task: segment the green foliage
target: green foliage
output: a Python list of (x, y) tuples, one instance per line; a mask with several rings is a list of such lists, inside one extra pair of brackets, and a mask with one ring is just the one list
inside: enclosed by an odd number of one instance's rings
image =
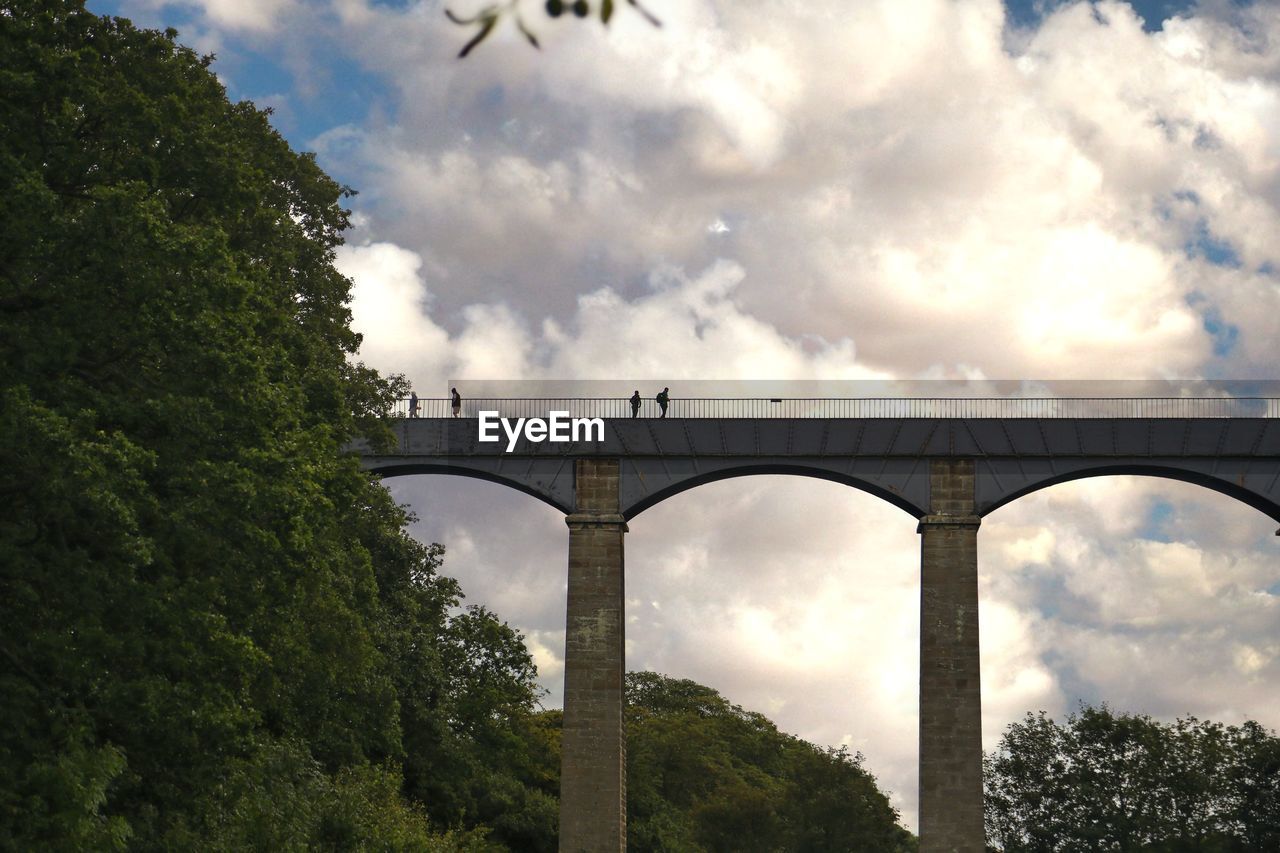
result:
[[(405, 513), (341, 449), (352, 436), (389, 437), (375, 416), (401, 394), (401, 385), (351, 361), (360, 340), (349, 328), (349, 283), (331, 263), (348, 218), (340, 203), (347, 191), (322, 174), (311, 156), (294, 153), (251, 103), (231, 104), (204, 59), (159, 33), (88, 13), (78, 0), (0, 0), (0, 391), (0, 646), (0, 849), (488, 849), (521, 833), (545, 832), (554, 781), (511, 758), (528, 752), (517, 733), (534, 723), (533, 667), (517, 635), (485, 610), (458, 611), (458, 586), (437, 574), (441, 555), (405, 535)], [(435, 757), (445, 756), (468, 771), (456, 779)], [(489, 834), (480, 821), (491, 816), (510, 822)], [(442, 837), (428, 820), (459, 829)]]
[(199, 826), (174, 827), (164, 839), (168, 849), (191, 849), (285, 851), (407, 850), (437, 852), (491, 850), (484, 830), (441, 834), (433, 829), (422, 809), (405, 801), (401, 794), (401, 775), (395, 763), (353, 765), (329, 775), (310, 756), (305, 744), (281, 741), (260, 749), (251, 760), (236, 763), (206, 803), (212, 808)]
[(861, 765), (862, 757), (843, 750), (825, 750), (781, 732), (765, 717), (730, 703), (709, 687), (648, 672), (627, 674), (628, 849), (635, 851), (905, 851), (914, 849), (914, 839), (897, 824), (897, 813)]
[(1188, 717), (1166, 725), (1142, 715), (1116, 714), (1106, 708), (1085, 707), (1060, 725), (1041, 712), (1008, 727), (996, 752), (985, 760), (986, 822), (989, 842), (1006, 851), (1268, 851), (1280, 848), (1280, 739), (1251, 721), (1238, 728)]
[[(558, 741), (547, 732), (547, 723), (534, 713), (538, 697), (536, 670), (521, 637), (486, 609), (472, 606), (458, 613), (458, 592), (451, 580), (432, 585), (387, 583), (386, 588), (396, 603), (387, 624), (404, 735), (405, 790), (416, 800), (425, 804), (433, 818), (447, 825), (490, 828), (493, 842), (528, 851), (554, 850), (557, 830)], [(427, 554), (438, 563), (442, 550), (434, 545)]]

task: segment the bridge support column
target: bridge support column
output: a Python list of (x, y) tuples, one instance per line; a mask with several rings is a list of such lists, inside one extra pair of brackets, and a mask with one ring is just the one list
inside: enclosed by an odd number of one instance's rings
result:
[(981, 521), (974, 511), (974, 461), (963, 459), (933, 459), (930, 463), (930, 513), (920, 519), (921, 549), (921, 591), (919, 763), (920, 853), (983, 853), (984, 843), (977, 561), (977, 532)]
[(628, 528), (619, 511), (619, 462), (615, 460), (580, 459), (575, 462), (575, 512), (565, 518), (570, 531), (569, 545), (560, 810), (560, 852), (574, 853), (619, 853), (625, 849), (625, 735), (623, 725), (624, 647), (624, 536)]

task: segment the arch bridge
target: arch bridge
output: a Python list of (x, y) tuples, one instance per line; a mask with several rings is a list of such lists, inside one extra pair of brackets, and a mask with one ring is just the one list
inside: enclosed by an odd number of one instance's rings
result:
[[(498, 482), (535, 496), (565, 513), (569, 532), (560, 838), (562, 852), (625, 850), (625, 744), (623, 727), (624, 624), (624, 538), (630, 520), (661, 500), (706, 482), (752, 474), (797, 474), (840, 482), (883, 498), (916, 518), (921, 541), (919, 833), (921, 852), (984, 850), (977, 566), (977, 532), (984, 515), (1023, 495), (1067, 480), (1111, 474), (1144, 474), (1189, 481), (1231, 496), (1280, 521), (1280, 399), (1255, 397), (1171, 398), (999, 398), (717, 399), (673, 400), (666, 418), (644, 407), (634, 417), (626, 399), (467, 399), (460, 417), (453, 417), (448, 400), (401, 401), (393, 415), (396, 446), (381, 453), (355, 441), (365, 468), (385, 476), (426, 473), (456, 474)], [(600, 418), (602, 433), (580, 433), (577, 441), (556, 442), (523, 435), (511, 441), (494, 419), (547, 418), (554, 411), (572, 418)], [(481, 413), (486, 415), (499, 440), (480, 441)]]

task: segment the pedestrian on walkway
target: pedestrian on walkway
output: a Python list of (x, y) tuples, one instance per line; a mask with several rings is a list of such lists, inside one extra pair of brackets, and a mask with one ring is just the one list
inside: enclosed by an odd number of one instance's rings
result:
[(629, 400), (631, 408), (631, 417), (636, 419), (641, 405), (641, 395), (637, 388)]
[(452, 407), (452, 414), (455, 418), (460, 417), (462, 404), (462, 399), (456, 387), (451, 389)]
[(660, 409), (660, 418), (665, 418), (667, 414), (667, 410), (669, 401), (669, 388), (666, 387), (657, 395), (655, 399)]
[(409, 400), (410, 404), (410, 418), (417, 418), (419, 410), (419, 398), (415, 391), (411, 391)]

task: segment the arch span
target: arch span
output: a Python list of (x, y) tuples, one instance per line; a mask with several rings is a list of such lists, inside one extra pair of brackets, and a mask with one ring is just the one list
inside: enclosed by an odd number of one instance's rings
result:
[(537, 485), (500, 472), (474, 467), (464, 467), (456, 465), (412, 462), (410, 463), (391, 464), (368, 469), (383, 478), (420, 474), (459, 476), (491, 482), (511, 488), (531, 496), (563, 513), (568, 514), (572, 512), (572, 505), (563, 503), (554, 492), (548, 492)]
[[(1048, 487), (1075, 480), (1116, 475), (1138, 475), (1188, 482), (1228, 496), (1258, 510), (1276, 521), (1280, 521), (1280, 502), (1269, 493), (1276, 487), (1276, 472), (1251, 473), (1243, 469), (1220, 472), (1193, 467), (1186, 464), (1148, 463), (1130, 461), (1102, 462), (1095, 460), (1082, 461), (1078, 466), (1050, 473), (1026, 478), (1020, 483), (1009, 483), (1009, 478), (993, 472), (979, 472), (977, 480), (978, 514), (984, 516), (1015, 500)], [(1005, 489), (998, 487), (1003, 481)]]
[[(822, 465), (780, 461), (755, 464), (740, 464), (728, 465), (672, 478), (666, 484), (644, 492), (634, 500), (628, 501), (624, 483), (624, 502), (622, 514), (628, 521), (666, 499), (702, 485), (739, 477), (758, 475), (787, 475), (821, 479), (852, 487), (886, 501), (918, 519), (927, 513), (926, 505), (919, 502), (922, 496), (927, 503), (927, 469), (919, 479), (918, 488), (887, 483), (878, 483), (866, 477)], [(648, 472), (637, 472), (639, 481), (649, 480), (653, 476)]]

